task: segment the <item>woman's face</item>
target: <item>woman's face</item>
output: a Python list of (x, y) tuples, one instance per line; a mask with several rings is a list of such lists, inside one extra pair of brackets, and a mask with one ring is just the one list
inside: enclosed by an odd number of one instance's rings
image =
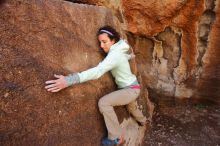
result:
[(105, 51), (103, 52), (108, 53), (110, 49), (110, 48), (115, 42), (114, 38), (113, 40), (110, 39), (106, 33), (102, 33), (104, 34), (100, 34), (98, 37), (99, 43), (100, 41), (100, 47)]

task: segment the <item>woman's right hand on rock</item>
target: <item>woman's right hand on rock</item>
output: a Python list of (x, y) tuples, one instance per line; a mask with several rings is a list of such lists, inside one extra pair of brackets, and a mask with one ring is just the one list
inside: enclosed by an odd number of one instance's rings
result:
[(55, 73), (54, 77), (58, 79), (53, 80), (49, 80), (44, 83), (48, 84), (45, 86), (45, 89), (47, 89), (47, 91), (52, 92), (57, 92), (67, 87), (68, 87), (67, 82), (66, 84), (65, 76), (61, 75), (56, 75)]

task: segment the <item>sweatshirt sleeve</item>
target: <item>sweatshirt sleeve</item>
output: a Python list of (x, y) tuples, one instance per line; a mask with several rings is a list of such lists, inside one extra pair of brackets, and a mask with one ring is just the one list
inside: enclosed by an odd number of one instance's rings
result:
[(80, 81), (79, 82), (79, 77), (78, 73), (74, 73), (72, 74), (67, 75), (69, 76), (65, 76), (65, 78), (64, 78), (68, 86), (69, 86), (79, 83)]
[(80, 83), (85, 82), (90, 80), (94, 80), (99, 78), (100, 77), (105, 73), (109, 71), (114, 68), (117, 64), (117, 59), (118, 61), (117, 56), (119, 56), (115, 53), (111, 53), (107, 55), (106, 58), (95, 67), (87, 70), (80, 73), (78, 73), (80, 81)]

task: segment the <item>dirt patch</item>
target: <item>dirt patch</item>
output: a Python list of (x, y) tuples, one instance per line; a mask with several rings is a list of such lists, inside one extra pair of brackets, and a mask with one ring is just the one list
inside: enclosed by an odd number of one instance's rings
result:
[(145, 145), (148, 146), (173, 146), (171, 145), (180, 146), (220, 146), (220, 105), (211, 105), (201, 104), (196, 104), (186, 105), (164, 106), (157, 109), (154, 114), (153, 118), (152, 127), (150, 131), (145, 138)]

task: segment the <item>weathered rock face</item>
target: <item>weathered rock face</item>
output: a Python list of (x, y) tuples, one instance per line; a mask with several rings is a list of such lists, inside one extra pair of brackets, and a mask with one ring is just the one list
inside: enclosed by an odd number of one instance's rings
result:
[[(193, 97), (204, 98), (206, 95), (206, 99), (212, 100), (219, 103), (219, 96), (218, 92), (212, 92), (212, 95), (205, 91), (216, 90), (220, 87), (215, 85), (219, 83), (219, 76), (217, 73), (212, 75), (216, 83), (209, 83), (210, 79), (205, 79), (203, 75), (208, 73), (210, 69), (205, 69), (206, 63), (203, 61), (205, 56), (209, 54), (209, 46), (212, 46), (212, 43), (208, 40), (216, 40), (214, 35), (210, 35), (213, 30), (213, 33), (218, 32), (218, 29), (211, 29), (217, 27), (218, 23), (214, 23), (215, 21), (215, 13), (218, 13), (218, 5), (217, 1), (189, 1), (182, 5), (179, 11), (175, 10), (173, 17), (164, 18), (162, 22), (169, 22), (164, 25), (164, 23), (161, 23), (160, 28), (166, 25), (166, 28), (162, 31), (156, 27), (155, 29), (151, 28), (152, 36), (150, 33), (146, 34), (154, 37), (150, 39), (153, 41), (154, 45), (150, 50), (154, 49), (148, 53), (152, 54), (152, 58), (151, 62), (147, 61), (151, 66), (145, 75), (149, 79), (144, 81), (148, 82), (148, 86), (159, 94), (161, 94), (156, 96), (174, 96), (180, 98), (188, 98)], [(214, 62), (218, 62), (218, 59), (211, 59), (211, 57), (205, 60), (210, 60), (209, 65), (216, 69), (215, 72), (219, 72), (219, 69), (215, 67)], [(214, 56), (219, 54), (217, 51), (216, 46), (211, 48), (215, 52)], [(200, 87), (207, 88), (201, 92)], [(169, 19), (173, 21), (164, 21)], [(152, 46), (151, 43), (147, 46)], [(180, 7), (177, 4), (176, 7)], [(140, 48), (138, 45), (136, 48)], [(158, 17), (160, 18), (160, 14)], [(196, 90), (200, 90), (199, 92)]]
[[(219, 6), (218, 1), (193, 1), (181, 2), (179, 1), (176, 5), (174, 11), (170, 10), (166, 13), (164, 13), (163, 5), (157, 5), (156, 10), (152, 2), (151, 8), (147, 7), (150, 11), (146, 13), (151, 16), (154, 11), (157, 11), (153, 17), (154, 18), (160, 20), (157, 24), (151, 23), (153, 19), (146, 20), (149, 22), (146, 26), (148, 31), (141, 29), (134, 30), (127, 28), (133, 33), (144, 35), (147, 37), (137, 37), (133, 35), (133, 45), (135, 46), (137, 54), (147, 57), (149, 59), (142, 60), (138, 64), (146, 83), (157, 95), (150, 94), (150, 96), (172, 96), (180, 98), (191, 98), (189, 97), (205, 98), (219, 103), (219, 95), (218, 91), (220, 86), (219, 77), (219, 70), (216, 66), (220, 60), (216, 58), (219, 54), (217, 47), (213, 42), (218, 42), (216, 39), (218, 35), (218, 20)], [(140, 14), (142, 9), (132, 9), (133, 7), (131, 7), (132, 10), (139, 11)], [(131, 13), (130, 16), (134, 15), (131, 10), (127, 13)], [(156, 26), (154, 27), (147, 27), (148, 25)], [(159, 13), (161, 8), (163, 13)], [(156, 5), (158, 1), (154, 1)], [(161, 7), (158, 10), (157, 7)]]
[[(53, 78), (53, 74), (66, 74), (73, 72), (82, 71), (96, 65), (103, 57), (103, 56), (97, 45), (96, 32), (99, 27), (107, 24), (117, 26), (117, 21), (109, 10), (103, 7), (75, 4), (62, 1), (50, 0), (46, 1), (42, 0), (37, 1), (33, 0), (5, 0), (0, 3), (0, 82), (0, 105), (1, 103), (0, 112), (0, 145), (8, 146), (19, 145), (45, 146), (49, 145), (90, 146), (99, 145), (102, 137), (106, 134), (103, 118), (98, 110), (97, 103), (99, 98), (116, 89), (112, 77), (108, 73), (96, 81), (92, 81), (69, 88), (54, 94), (48, 92), (44, 89), (45, 81)], [(127, 131), (126, 139), (131, 139), (126, 143), (129, 145), (137, 145), (141, 143), (145, 129), (138, 127), (123, 107), (115, 108), (120, 121), (124, 127), (130, 127)], [(144, 90), (139, 101), (145, 114), (148, 115), (147, 110), (147, 90)]]
[(101, 5), (111, 8), (119, 19), (125, 31), (129, 32), (129, 41), (133, 46), (137, 54), (138, 68), (142, 76), (146, 80), (143, 80), (151, 90), (150, 96), (154, 97), (165, 96), (183, 98), (190, 98), (192, 97), (208, 99), (220, 103), (219, 92), (219, 71), (218, 66), (219, 60), (217, 56), (219, 55), (217, 41), (219, 29), (218, 25), (219, 13), (219, 0), (162, 0), (150, 0), (146, 1), (142, 0), (138, 1), (130, 0), (122, 0), (120, 1), (112, 0), (110, 4), (100, 0), (93, 1), (89, 0), (83, 0), (87, 3)]
[[(196, 84), (198, 88), (197, 87), (196, 94), (197, 98), (201, 98), (200, 97), (214, 101), (220, 102), (220, 57), (219, 59), (220, 53), (219, 45), (220, 37), (220, 5), (219, 1), (216, 1), (215, 4), (216, 5), (214, 11), (211, 10), (213, 9), (208, 9), (209, 8), (213, 8), (213, 3), (208, 3), (207, 1), (207, 10), (204, 13), (201, 19), (200, 24), (201, 27), (205, 27), (204, 31), (201, 32), (201, 36), (199, 39), (198, 50), (201, 57), (202, 66), (199, 80), (197, 80)], [(199, 44), (203, 44), (201, 48)], [(215, 18), (215, 21), (213, 21), (213, 18)]]

